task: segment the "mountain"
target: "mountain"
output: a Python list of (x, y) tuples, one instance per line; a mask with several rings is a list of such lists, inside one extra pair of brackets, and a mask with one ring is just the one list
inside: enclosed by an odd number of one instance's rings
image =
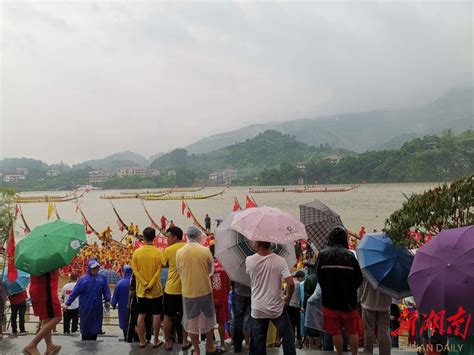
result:
[(177, 149), (169, 153), (163, 155), (152, 162), (151, 167), (157, 169), (168, 169), (183, 168), (206, 169), (213, 171), (228, 169), (239, 169), (239, 175), (248, 176), (253, 174), (266, 168), (272, 168), (286, 163), (295, 166), (297, 162), (314, 159), (323, 159), (330, 154), (348, 155), (352, 153), (341, 149), (333, 149), (328, 146), (323, 145), (319, 147), (309, 146), (307, 144), (297, 141), (295, 137), (288, 134), (283, 134), (277, 131), (272, 130), (268, 130), (250, 139), (222, 148), (203, 154), (195, 154), (189, 155), (185, 149)]
[(239, 129), (206, 137), (184, 148), (191, 154), (206, 153), (253, 137), (267, 130), (274, 130), (295, 136), (297, 140), (310, 145), (328, 144), (332, 146), (359, 152), (370, 150), (379, 150), (388, 147), (395, 149), (400, 148), (405, 141), (415, 137), (420, 137), (426, 134), (439, 134), (445, 129), (451, 129), (455, 132), (460, 132), (471, 128), (473, 121), (473, 103), (474, 91), (473, 87), (454, 89), (427, 105), (415, 109), (407, 110), (377, 111), (339, 114), (313, 119), (301, 119), (282, 122), (249, 125)]
[(106, 157), (102, 159), (96, 159), (90, 160), (74, 165), (72, 169), (81, 169), (89, 166), (95, 169), (103, 169), (109, 171), (114, 171), (122, 167), (149, 167), (149, 161), (143, 156), (137, 153), (129, 151), (123, 151), (125, 152), (115, 153)]

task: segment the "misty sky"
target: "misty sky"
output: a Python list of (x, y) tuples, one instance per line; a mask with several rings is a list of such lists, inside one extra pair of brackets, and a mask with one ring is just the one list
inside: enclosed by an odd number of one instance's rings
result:
[(472, 82), (472, 4), (468, 2), (389, 2), (224, 3), (98, 2), (70, 3), (9, 2), (1, 4), (1, 124), (0, 129), (1, 157), (34, 157), (50, 163), (62, 160), (73, 163), (130, 149), (146, 156), (189, 144), (205, 136), (241, 127), (251, 123), (293, 119), (297, 117), (314, 117), (329, 113), (414, 107), (424, 104), (452, 88)]

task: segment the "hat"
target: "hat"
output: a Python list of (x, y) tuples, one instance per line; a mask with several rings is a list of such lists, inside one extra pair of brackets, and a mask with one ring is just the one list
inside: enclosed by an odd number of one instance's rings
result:
[(91, 265), (90, 263), (90, 268), (93, 269), (101, 266), (100, 265), (96, 260), (95, 263), (94, 261)]

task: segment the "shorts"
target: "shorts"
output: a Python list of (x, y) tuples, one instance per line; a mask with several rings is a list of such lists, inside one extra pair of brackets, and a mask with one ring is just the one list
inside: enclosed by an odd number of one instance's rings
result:
[(184, 298), (184, 302), (186, 315), (186, 318), (191, 319), (197, 318), (201, 313), (207, 318), (213, 318), (215, 315), (214, 311), (214, 307), (212, 293), (195, 298)]
[(344, 327), (348, 335), (358, 334), (358, 330), (359, 320), (360, 316), (357, 311), (350, 311), (348, 312), (331, 310), (323, 307), (322, 309), (324, 317), (323, 320), (323, 329), (327, 332), (332, 336), (341, 334), (341, 329)]
[(177, 315), (178, 314), (183, 314), (183, 304), (182, 295), (180, 294), (175, 294), (177, 295), (164, 293), (163, 300), (163, 314), (169, 317), (173, 317)]
[(60, 303), (55, 301), (55, 300), (50, 301), (52, 302), (45, 301), (47, 302), (38, 302), (32, 303), (33, 308), (35, 317), (36, 315), (41, 320), (46, 320), (58, 317), (62, 317), (62, 314), (61, 307)]
[(225, 304), (221, 305), (215, 305), (215, 311), (217, 323), (220, 325), (224, 325), (228, 320), (228, 314), (227, 305)]
[(153, 315), (159, 315), (162, 313), (163, 305), (163, 297), (161, 296), (157, 298), (145, 298), (137, 297), (138, 299), (138, 310), (139, 314), (147, 314), (151, 313)]

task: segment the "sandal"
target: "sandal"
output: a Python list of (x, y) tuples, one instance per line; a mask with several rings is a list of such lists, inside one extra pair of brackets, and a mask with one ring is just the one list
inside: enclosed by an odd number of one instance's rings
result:
[(165, 343), (162, 341), (158, 341), (158, 343), (154, 343), (153, 346), (153, 348), (158, 348)]
[(166, 346), (166, 345), (165, 343), (164, 350), (167, 351), (172, 351), (173, 347), (173, 344), (172, 341), (170, 346)]
[(23, 354), (28, 355), (40, 355), (40, 353), (38, 349), (30, 350), (29, 350), (26, 348), (25, 347), (22, 351)]
[(146, 342), (143, 344), (139, 344), (139, 348), (143, 348), (142, 349), (146, 347), (148, 343)]
[(50, 349), (45, 352), (45, 355), (53, 355), (58, 353), (62, 348), (62, 346), (60, 345), (53, 345)]
[(182, 351), (186, 351), (190, 349), (192, 345), (192, 343), (188, 343), (187, 345), (183, 345), (181, 348)]

